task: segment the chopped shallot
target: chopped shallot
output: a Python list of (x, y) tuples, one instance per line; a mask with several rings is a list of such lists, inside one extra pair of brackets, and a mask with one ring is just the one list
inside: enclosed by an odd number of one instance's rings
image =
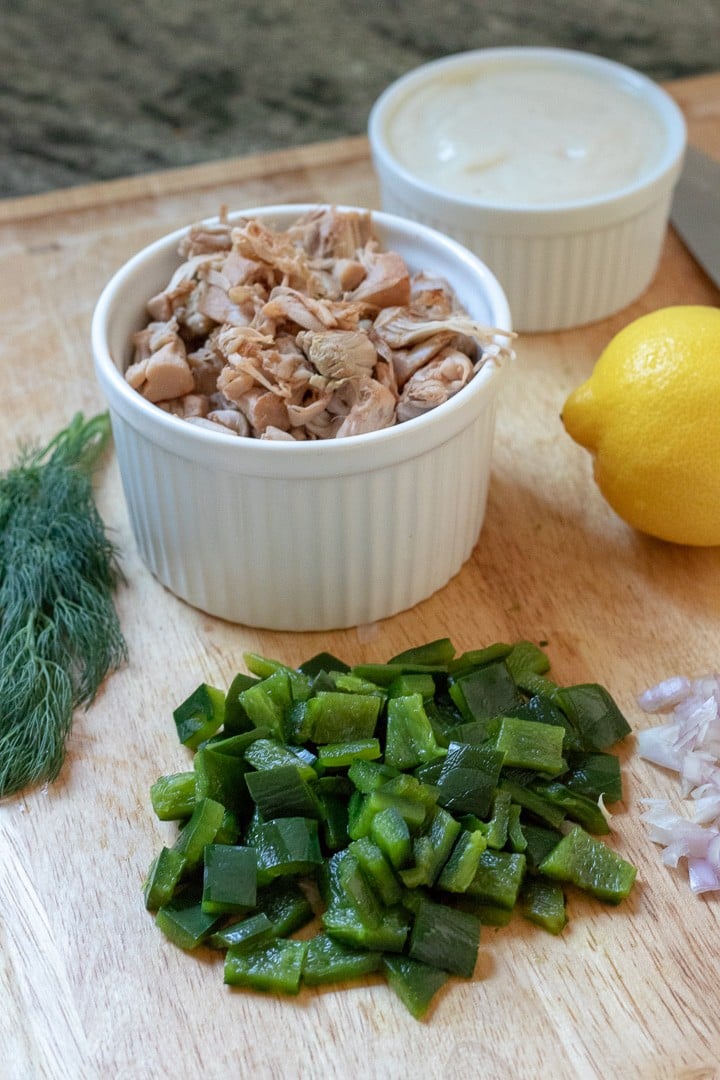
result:
[(134, 356), (125, 378), (140, 394), (174, 416), (215, 432), (273, 440), (302, 441), (357, 435), (407, 421), (450, 399), (485, 365), (499, 365), (511, 355), (511, 332), (480, 325), (462, 310), (448, 282), (421, 273), (412, 274), (399, 253), (380, 251), (370, 213), (317, 207), (282, 232), (245, 218), (232, 223), (223, 214), (216, 225), (194, 225), (178, 247), (182, 262), (161, 292), (147, 301), (148, 324), (133, 336)]
[(667, 722), (638, 733), (638, 751), (642, 757), (679, 774), (680, 792), (687, 813), (679, 814), (666, 799), (643, 799), (646, 809), (641, 818), (649, 827), (650, 839), (663, 847), (662, 862), (675, 868), (682, 859), (686, 859), (690, 888), (696, 894), (720, 890), (720, 727), (720, 675), (709, 675), (696, 679), (674, 676), (645, 691), (638, 699), (639, 706), (646, 712), (670, 714)]

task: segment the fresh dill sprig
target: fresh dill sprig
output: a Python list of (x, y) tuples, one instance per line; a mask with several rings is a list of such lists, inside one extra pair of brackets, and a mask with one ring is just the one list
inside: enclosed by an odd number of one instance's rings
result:
[(127, 650), (113, 601), (113, 592), (121, 577), (117, 549), (108, 538), (93, 498), (92, 473), (109, 439), (110, 429), (107, 413), (87, 420), (79, 413), (44, 449), (21, 449), (16, 465), (0, 478), (0, 797), (57, 777), (63, 762), (74, 709), (91, 702), (105, 676), (126, 660)]

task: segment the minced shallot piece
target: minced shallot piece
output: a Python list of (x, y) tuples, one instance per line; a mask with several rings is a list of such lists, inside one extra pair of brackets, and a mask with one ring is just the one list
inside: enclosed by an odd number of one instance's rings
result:
[(328, 439), (365, 433), (405, 422), (443, 403), (460, 391), (484, 365), (500, 365), (511, 356), (511, 332), (478, 324), (461, 308), (448, 282), (424, 272), (412, 273), (399, 253), (380, 250), (370, 212), (340, 211), (333, 207), (317, 207), (282, 231), (250, 218), (230, 222), (224, 212), (215, 224), (193, 225), (178, 247), (182, 261), (164, 288), (147, 302), (148, 324), (133, 336), (134, 355), (125, 377), (138, 392), (172, 416), (208, 430), (240, 436), (289, 441)]
[(638, 751), (640, 756), (678, 774), (684, 813), (678, 813), (667, 799), (642, 799), (646, 808), (641, 818), (649, 827), (650, 839), (663, 847), (662, 860), (666, 865), (676, 867), (681, 859), (686, 859), (690, 889), (697, 894), (720, 890), (720, 675), (709, 675), (695, 679), (674, 675), (639, 695), (638, 703), (645, 712), (667, 714), (666, 723), (638, 732)]

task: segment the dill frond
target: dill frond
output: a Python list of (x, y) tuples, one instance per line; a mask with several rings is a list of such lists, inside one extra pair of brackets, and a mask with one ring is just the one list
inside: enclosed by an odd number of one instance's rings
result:
[(80, 413), (45, 448), (21, 451), (16, 465), (0, 479), (0, 797), (56, 777), (61, 769), (75, 708), (91, 703), (106, 675), (127, 660), (127, 650), (111, 595), (121, 578), (117, 549), (108, 538), (93, 499), (92, 473), (109, 438), (109, 421), (106, 413), (86, 421)]

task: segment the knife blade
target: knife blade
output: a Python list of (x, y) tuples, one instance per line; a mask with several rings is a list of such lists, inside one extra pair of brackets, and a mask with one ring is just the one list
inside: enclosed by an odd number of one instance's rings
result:
[(684, 166), (673, 197), (670, 216), (672, 224), (696, 260), (720, 289), (720, 162), (709, 157), (694, 147), (688, 145)]

